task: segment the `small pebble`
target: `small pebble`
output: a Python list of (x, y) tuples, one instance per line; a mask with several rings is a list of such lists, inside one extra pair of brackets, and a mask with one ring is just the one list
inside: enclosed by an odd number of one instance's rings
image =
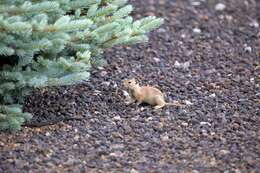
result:
[(188, 69), (190, 65), (190, 61), (189, 61), (182, 63), (181, 63), (177, 61), (175, 61), (174, 67), (186, 70)]
[(110, 146), (110, 149), (115, 149), (116, 150), (121, 149), (125, 147), (124, 144), (114, 144)]
[(225, 16), (228, 21), (231, 22), (233, 19), (234, 18), (230, 15), (227, 15)]
[(121, 119), (121, 117), (120, 116), (117, 116), (113, 117), (113, 120), (118, 121), (122, 120)]
[(4, 143), (0, 141), (0, 145), (2, 148), (5, 144)]
[(36, 162), (41, 162), (41, 159), (38, 157), (37, 157), (33, 160)]
[(197, 34), (201, 33), (201, 29), (197, 28), (195, 28), (194, 27), (193, 32)]
[(125, 97), (129, 97), (129, 93), (127, 91), (123, 90), (123, 94)]
[(76, 141), (78, 141), (80, 137), (79, 135), (75, 135), (73, 139)]
[(152, 117), (148, 117), (146, 120), (146, 122), (153, 120), (153, 118)]
[(216, 133), (214, 132), (210, 132), (211, 137), (212, 136), (216, 135)]
[(187, 105), (193, 105), (193, 103), (187, 100), (186, 100), (183, 102)]
[(231, 152), (227, 150), (222, 149), (224, 150), (220, 150), (219, 152), (221, 155), (225, 155)]
[(181, 38), (186, 38), (186, 35), (185, 34), (181, 34)]
[(165, 33), (166, 31), (166, 29), (162, 28), (160, 28), (156, 31), (160, 33)]
[(214, 98), (216, 97), (216, 94), (214, 93), (210, 95), (209, 96), (209, 97)]
[(241, 173), (243, 172), (238, 169), (234, 169), (232, 170), (236, 173)]
[(177, 61), (176, 60), (174, 65), (176, 68), (180, 68), (181, 64)]
[(207, 131), (204, 129), (201, 130), (201, 131), (204, 136), (208, 135), (207, 134)]
[(169, 137), (166, 133), (166, 135), (162, 135), (161, 138), (162, 141), (164, 142), (169, 141)]
[(192, 170), (192, 173), (198, 173), (200, 172), (196, 170)]
[(208, 122), (200, 122), (200, 125), (206, 125), (210, 126), (212, 125)]
[(106, 76), (107, 74), (107, 72), (105, 71), (101, 71), (100, 74), (102, 77)]
[(113, 157), (123, 157), (124, 155), (122, 152), (118, 151), (108, 154)]
[(154, 57), (153, 59), (157, 62), (161, 61), (160, 60), (159, 58)]
[(201, 2), (197, 1), (193, 1), (192, 0), (191, 5), (196, 6), (202, 5), (201, 4)]
[(112, 87), (115, 88), (117, 88), (118, 87), (117, 83), (114, 83)]
[(101, 83), (103, 84), (101, 85), (109, 86), (110, 84), (110, 82), (109, 81), (105, 81)]
[(224, 15), (219, 15), (219, 17), (222, 21), (225, 17)]
[(51, 133), (47, 132), (46, 131), (45, 136), (49, 137), (51, 135), (49, 134)]
[(186, 122), (182, 122), (181, 125), (186, 127), (187, 125), (188, 127), (188, 123)]
[(139, 173), (137, 170), (133, 169), (131, 169), (130, 173)]
[(223, 11), (226, 7), (226, 5), (222, 3), (218, 3), (217, 5), (216, 3), (215, 10), (218, 11)]
[(252, 47), (248, 46), (246, 43), (244, 46), (244, 51), (248, 53), (251, 53), (252, 51)]

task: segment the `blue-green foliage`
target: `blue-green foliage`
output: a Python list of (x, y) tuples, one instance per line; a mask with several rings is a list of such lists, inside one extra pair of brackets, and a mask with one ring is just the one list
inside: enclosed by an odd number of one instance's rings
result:
[(133, 9), (131, 5), (127, 5), (127, 0), (55, 0), (51, 1), (41, 0), (1, 0), (0, 3), (0, 109), (0, 130), (15, 130), (20, 129), (20, 125), (31, 117), (30, 114), (21, 112), (20, 105), (13, 105), (22, 102), (22, 98), (29, 93), (32, 88), (38, 87), (68, 85), (75, 84), (88, 79), (91, 65), (98, 64), (105, 48), (121, 44), (131, 44), (145, 42), (149, 39), (145, 34), (158, 27), (162, 24), (163, 20), (155, 17), (149, 17), (136, 21), (129, 15)]

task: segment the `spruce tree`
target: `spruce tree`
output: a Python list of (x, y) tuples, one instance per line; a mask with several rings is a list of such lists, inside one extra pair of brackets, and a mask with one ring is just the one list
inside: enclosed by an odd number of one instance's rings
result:
[(102, 61), (102, 55), (105, 49), (116, 45), (140, 43), (148, 41), (147, 33), (161, 25), (164, 20), (154, 17), (146, 17), (142, 19), (134, 21), (130, 14), (134, 10), (132, 6), (127, 4), (127, 0), (55, 0), (51, 1), (43, 0), (1, 0), (0, 3), (0, 110), (0, 130), (9, 130), (14, 131), (20, 129), (22, 123), (29, 120), (32, 116), (28, 113), (22, 112), (22, 104), (24, 96), (28, 95), (33, 88), (52, 86), (72, 85), (88, 79), (92, 65), (100, 65)]

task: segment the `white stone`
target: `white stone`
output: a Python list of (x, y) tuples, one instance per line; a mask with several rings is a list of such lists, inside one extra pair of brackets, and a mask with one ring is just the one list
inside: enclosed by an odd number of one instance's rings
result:
[(194, 27), (193, 32), (198, 34), (201, 33), (201, 29), (197, 28), (195, 28)]
[(115, 157), (123, 157), (124, 155), (122, 152), (118, 151), (111, 153), (108, 155)]
[(120, 116), (117, 116), (113, 117), (113, 120), (118, 121), (122, 120), (121, 119), (121, 117)]
[(184, 62), (182, 65), (183, 70), (184, 69), (188, 69), (190, 66), (190, 61), (186, 61), (188, 62)]
[(109, 86), (110, 84), (110, 82), (109, 81), (105, 81), (101, 83), (103, 84), (101, 85)]
[(129, 93), (127, 91), (123, 90), (123, 94), (125, 97), (129, 97)]
[(154, 57), (153, 59), (157, 62), (161, 61), (160, 60), (159, 58)]
[(124, 144), (114, 144), (110, 146), (110, 149), (120, 149), (124, 148)]
[(189, 61), (182, 63), (181, 63), (177, 61), (175, 61), (174, 67), (179, 68), (185, 69), (185, 70), (189, 68), (190, 64), (190, 61)]
[(218, 11), (223, 11), (226, 7), (226, 5), (222, 3), (218, 3), (217, 5), (216, 3), (215, 10)]
[(186, 100), (184, 101), (186, 105), (193, 105), (193, 103), (188, 100)]
[(251, 27), (258, 28), (259, 27), (259, 23), (255, 20), (254, 20), (249, 24)]
[(131, 169), (130, 173), (140, 173), (138, 171), (133, 168), (134, 169)]
[(192, 170), (192, 173), (198, 173), (200, 172), (196, 170)]
[(193, 1), (192, 0), (191, 5), (196, 6), (202, 5), (201, 4), (201, 2), (197, 1)]
[(153, 119), (153, 117), (149, 117), (145, 120), (148, 121), (154, 120)]
[(201, 130), (201, 131), (203, 135), (207, 135), (207, 131), (204, 129)]
[(182, 39), (183, 38), (186, 38), (186, 35), (185, 34), (181, 34)]
[(225, 16), (228, 21), (232, 21), (233, 19), (234, 18), (230, 15), (227, 15)]
[(180, 68), (181, 64), (177, 61), (175, 61), (174, 67), (179, 68)]
[(162, 28), (160, 28), (156, 31), (160, 33), (165, 33), (166, 31), (166, 29)]
[(230, 151), (222, 149), (223, 150), (218, 151), (223, 155), (225, 155), (230, 153)]
[(141, 106), (140, 111), (142, 111), (146, 110), (143, 106), (142, 108)]
[(212, 125), (208, 122), (200, 122), (200, 125), (206, 125), (210, 126)]
[(45, 136), (49, 137), (51, 135), (49, 134), (51, 133), (47, 132), (46, 131)]
[(182, 122), (181, 125), (186, 127), (187, 125), (188, 127), (188, 123), (186, 122)]
[(214, 93), (210, 95), (209, 96), (209, 97), (214, 98), (216, 97), (216, 94)]
[(113, 88), (117, 88), (118, 87), (117, 83), (114, 83)]
[(80, 137), (79, 135), (75, 135), (74, 138), (75, 141), (78, 141)]
[(244, 47), (245, 45), (244, 50), (246, 52), (251, 53), (252, 51), (252, 47), (249, 46), (245, 44)]
[(165, 141), (169, 141), (169, 136), (167, 135), (163, 135), (162, 137), (161, 135), (161, 140), (165, 142)]
[(106, 76), (107, 74), (107, 72), (105, 71), (101, 71), (100, 74), (102, 77)]

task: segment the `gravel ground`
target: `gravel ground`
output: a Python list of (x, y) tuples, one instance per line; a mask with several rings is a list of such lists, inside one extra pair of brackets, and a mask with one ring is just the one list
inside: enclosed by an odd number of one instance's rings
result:
[[(149, 15), (162, 16), (165, 20), (165, 25), (158, 30), (150, 34), (151, 40), (147, 45), (123, 46), (108, 50), (105, 56), (109, 64), (100, 70), (93, 70), (91, 80), (76, 86), (36, 90), (25, 104), (25, 110), (34, 113), (33, 123), (55, 120), (59, 117), (80, 117), (83, 121), (70, 121), (40, 128), (26, 128), (15, 134), (0, 134), (0, 172), (128, 172), (132, 173), (143, 172), (180, 172), (184, 173), (213, 172), (237, 173), (254, 172), (260, 172), (260, 120), (259, 116), (260, 94), (259, 86), (260, 78), (260, 26), (260, 2), (256, 0), (196, 0), (130, 0), (135, 7), (134, 17), (138, 18)], [(148, 105), (125, 105), (121, 81), (130, 77), (135, 77), (143, 84), (148, 84), (156, 86), (166, 93), (168, 101), (178, 100), (187, 105), (183, 108), (169, 106), (159, 110), (155, 110)], [(225, 5), (217, 5), (219, 2)]]

